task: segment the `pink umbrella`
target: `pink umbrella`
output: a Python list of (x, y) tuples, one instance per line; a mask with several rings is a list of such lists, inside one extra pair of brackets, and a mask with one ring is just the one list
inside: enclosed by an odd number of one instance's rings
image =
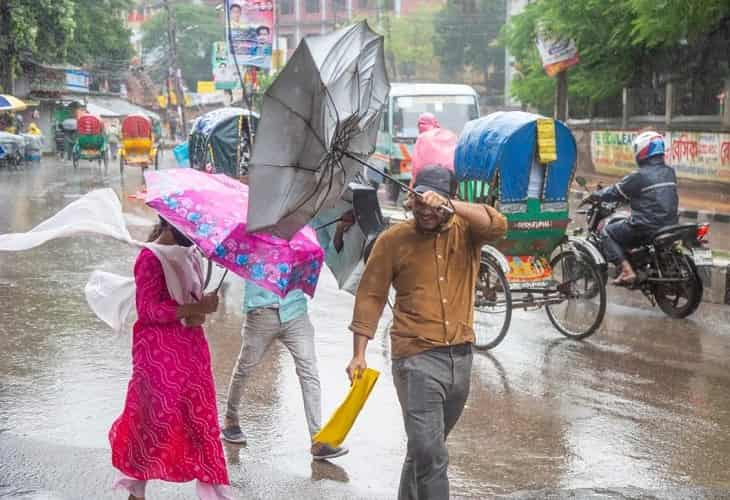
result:
[(418, 136), (414, 149), (411, 174), (412, 180), (414, 180), (419, 171), (425, 166), (439, 164), (453, 171), (454, 169), (454, 155), (458, 140), (457, 135), (447, 129), (441, 128), (431, 128)]
[(266, 234), (245, 232), (248, 207), (248, 186), (223, 175), (211, 175), (192, 169), (183, 168), (160, 171), (146, 171), (145, 178), (147, 186), (146, 203), (175, 227), (191, 239), (205, 256), (234, 273), (282, 297), (292, 290), (299, 289), (313, 297), (322, 265), (324, 254), (318, 243), (314, 230), (307, 226), (295, 234), (290, 241)]

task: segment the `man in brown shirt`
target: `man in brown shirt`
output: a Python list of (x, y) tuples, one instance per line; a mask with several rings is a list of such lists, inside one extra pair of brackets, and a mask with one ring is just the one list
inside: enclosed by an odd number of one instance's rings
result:
[(453, 172), (439, 166), (424, 167), (415, 179), (414, 190), (422, 195), (412, 200), (414, 219), (391, 228), (380, 235), (373, 249), (359, 285), (351, 329), (354, 334), (353, 358), (346, 370), (351, 379), (366, 367), (365, 354), (368, 341), (373, 338), (392, 285), (396, 293), (393, 325), (391, 329), (392, 370), (408, 438), (408, 450), (402, 472), (398, 498), (402, 500), (428, 499), (432, 500), (449, 499), (449, 484), (447, 475), (448, 455), (445, 440), (461, 414), (469, 392), (472, 355), (474, 294), (482, 246), (503, 236), (507, 228), (505, 218), (492, 207), (450, 200), (457, 190)]

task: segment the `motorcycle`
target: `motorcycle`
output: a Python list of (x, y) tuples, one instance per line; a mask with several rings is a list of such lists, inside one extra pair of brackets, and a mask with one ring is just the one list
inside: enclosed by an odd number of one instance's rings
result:
[[(664, 313), (673, 318), (686, 318), (696, 311), (701, 303), (703, 294), (703, 285), (697, 266), (712, 265), (712, 253), (708, 246), (709, 224), (688, 223), (664, 227), (647, 236), (645, 244), (627, 251), (626, 256), (637, 275), (637, 279), (628, 288), (641, 291), (654, 306), (658, 306)], [(605, 257), (601, 235), (608, 224), (628, 218), (628, 214), (617, 212), (620, 204), (616, 202), (605, 202), (587, 198), (581, 204), (578, 214), (585, 215), (586, 226), (576, 231), (575, 235), (581, 235)], [(608, 265), (602, 264), (599, 270), (605, 285), (608, 281)], [(579, 177), (575, 181), (587, 191), (587, 181)]]

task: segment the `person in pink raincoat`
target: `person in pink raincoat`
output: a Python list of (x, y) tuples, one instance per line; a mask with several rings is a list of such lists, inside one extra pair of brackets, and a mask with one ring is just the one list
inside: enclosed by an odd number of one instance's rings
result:
[(418, 124), (419, 134), (414, 147), (414, 151), (412, 159), (411, 182), (411, 188), (419, 171), (424, 167), (428, 165), (440, 165), (450, 170), (454, 171), (454, 155), (458, 139), (457, 135), (447, 129), (441, 127), (436, 117), (430, 113), (424, 113), (419, 116)]

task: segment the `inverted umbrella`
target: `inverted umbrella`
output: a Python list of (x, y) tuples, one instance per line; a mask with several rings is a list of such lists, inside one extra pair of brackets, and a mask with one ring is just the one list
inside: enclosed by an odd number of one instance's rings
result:
[(144, 174), (147, 187), (146, 202), (171, 224), (192, 240), (205, 256), (236, 274), (282, 297), (292, 290), (300, 289), (312, 297), (316, 287), (323, 260), (323, 252), (318, 243), (313, 229), (306, 227), (294, 235), (289, 241), (267, 234), (252, 234), (247, 232), (246, 223), (248, 200), (248, 186), (222, 175), (211, 175), (191, 169), (172, 169), (161, 171), (149, 171)]
[(11, 95), (6, 95), (0, 94), (0, 111), (24, 111), (27, 107), (26, 103), (19, 99)]
[(250, 231), (265, 231), (288, 239), (324, 209), (333, 208), (357, 174), (362, 171), (362, 160), (374, 152), (380, 118), (389, 90), (384, 58), (383, 38), (371, 30), (365, 21), (324, 35), (305, 38), (264, 96), (262, 116), (249, 168), (249, 182), (251, 190), (248, 226)]

